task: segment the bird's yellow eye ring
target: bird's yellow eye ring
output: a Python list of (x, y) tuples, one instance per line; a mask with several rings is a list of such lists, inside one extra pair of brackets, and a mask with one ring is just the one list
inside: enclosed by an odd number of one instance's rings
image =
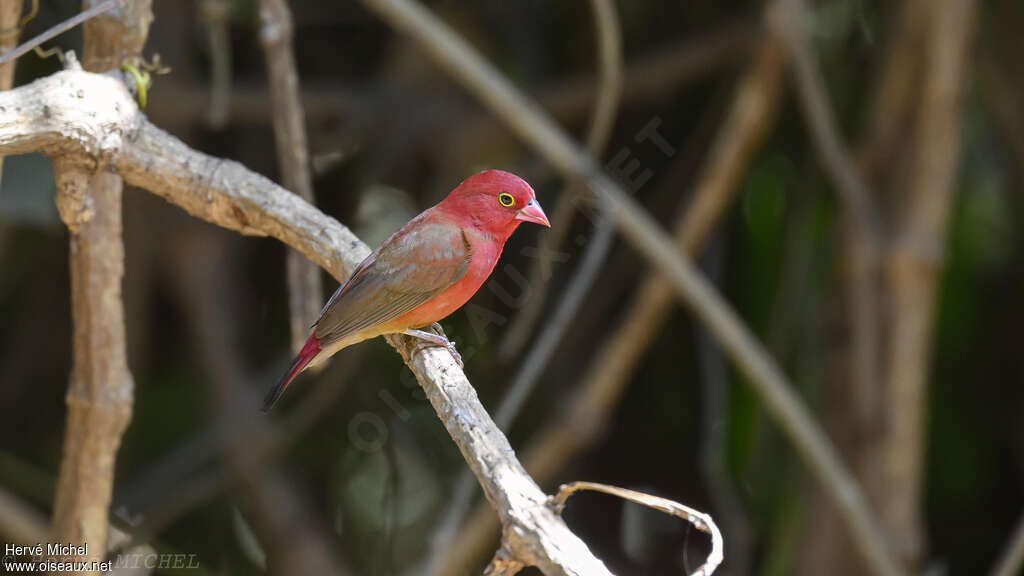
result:
[(498, 195), (498, 199), (500, 204), (505, 207), (510, 207), (514, 205), (515, 201), (514, 197), (510, 194), (506, 192), (503, 192)]

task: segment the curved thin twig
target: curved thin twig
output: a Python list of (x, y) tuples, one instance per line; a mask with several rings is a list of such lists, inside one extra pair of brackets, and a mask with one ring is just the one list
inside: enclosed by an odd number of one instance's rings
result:
[(561, 486), (558, 493), (551, 500), (551, 504), (560, 515), (569, 497), (576, 492), (582, 490), (595, 491), (611, 495), (684, 519), (700, 531), (707, 533), (711, 539), (711, 550), (705, 562), (693, 572), (690, 576), (710, 576), (724, 560), (724, 544), (720, 530), (709, 515), (674, 501), (667, 499), (631, 490), (593, 482), (577, 481)]

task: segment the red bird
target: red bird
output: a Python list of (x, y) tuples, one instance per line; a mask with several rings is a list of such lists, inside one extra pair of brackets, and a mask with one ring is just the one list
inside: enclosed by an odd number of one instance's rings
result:
[[(292, 380), (307, 367), (319, 364), (343, 348), (383, 334), (399, 333), (421, 338), (425, 345), (446, 347), (461, 365), (460, 357), (437, 323), (467, 302), (492, 272), (507, 240), (521, 222), (533, 222), (546, 226), (550, 225), (530, 186), (514, 174), (498, 170), (488, 170), (467, 178), (438, 204), (426, 210), (389, 237), (382, 245), (358, 265), (346, 282), (342, 284), (327, 302), (306, 343), (287, 371), (265, 397), (263, 411), (268, 411), (279, 399)], [(420, 329), (433, 323), (437, 334)]]

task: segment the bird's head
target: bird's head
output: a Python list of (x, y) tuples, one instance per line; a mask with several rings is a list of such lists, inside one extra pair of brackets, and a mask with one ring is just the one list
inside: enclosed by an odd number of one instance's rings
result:
[(502, 238), (509, 237), (521, 222), (531, 222), (550, 227), (550, 223), (536, 199), (534, 191), (526, 181), (511, 173), (499, 170), (488, 170), (469, 177), (451, 192), (440, 205), (449, 213), (466, 223)]

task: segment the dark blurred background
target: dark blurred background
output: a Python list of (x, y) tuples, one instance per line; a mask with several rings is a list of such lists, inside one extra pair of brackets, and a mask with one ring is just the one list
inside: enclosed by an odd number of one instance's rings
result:
[[(136, 385), (134, 414), (118, 456), (114, 508), (117, 524), (128, 533), (145, 528), (155, 549), (197, 554), (202, 567), (188, 574), (298, 573), (281, 559), (288, 546), (354, 575), (421, 574), (464, 462), (398, 356), (380, 338), (342, 352), (320, 373), (300, 377), (265, 431), (236, 426), (237, 414), (257, 412), (259, 396), (291, 359), (284, 246), (273, 239), (244, 237), (201, 222), (145, 191), (128, 189), (124, 201), (126, 268), (124, 288), (130, 366)], [(926, 388), (922, 567), (940, 574), (980, 574), (992, 567), (1024, 507), (1024, 348), (1024, 256), (1020, 234), (1024, 169), (1024, 47), (1019, 30), (1024, 4), (1014, 0), (978, 2), (960, 109), (959, 158), (944, 245)], [(824, 537), (842, 541), (843, 525), (815, 518), (816, 507), (827, 507), (786, 438), (686, 309), (675, 305), (608, 413), (576, 456), (561, 461), (541, 485), (547, 492), (570, 480), (593, 480), (666, 496), (710, 513), (726, 531), (726, 574), (835, 574), (808, 549)], [(550, 213), (567, 184), (408, 42), (356, 2), (290, 2), (318, 206), (373, 245), (476, 170), (498, 166), (527, 178)], [(842, 206), (813, 149), (789, 76), (785, 74), (772, 126), (740, 175), (734, 201), (701, 250), (700, 265), (776, 358), (828, 430), (842, 430), (833, 356), (845, 346)], [(626, 148), (651, 178), (636, 191), (637, 200), (669, 229), (685, 207), (741, 77), (762, 47), (765, 6), (758, 1), (618, 2), (627, 80), (604, 163)], [(48, 515), (59, 465), (70, 360), (68, 235), (55, 210), (53, 176), (45, 156), (29, 155), (5, 159), (0, 205), (0, 487)], [(146, 115), (155, 123), (204, 153), (233, 159), (278, 180), (256, 1), (156, 0), (147, 54), (157, 53), (172, 72), (155, 78)], [(596, 41), (588, 2), (427, 2), (576, 137), (584, 139), (597, 91)], [(871, 138), (873, 102), (887, 56), (904, 42), (903, 2), (824, 0), (812, 4), (811, 42), (844, 138), (854, 149)], [(582, 377), (649, 270), (642, 258), (617, 239), (596, 281), (508, 435), (517, 451), (563, 420)], [(544, 230), (524, 226), (512, 239), (489, 285), (443, 324), (466, 358), (466, 373), (489, 410), (497, 405), (534, 339), (504, 358), (496, 352), (520, 308), (539, 293), (524, 283)], [(707, 539), (684, 522), (602, 495), (579, 495), (568, 506), (565, 518), (614, 572), (622, 574), (679, 574), (702, 563)], [(594, 229), (590, 218), (576, 217), (547, 283), (545, 314), (552, 315)], [(75, 0), (42, 0), (27, 37), (80, 10)], [(59, 61), (30, 54), (17, 61), (17, 86), (60, 69)], [(677, 153), (670, 157), (635, 136), (652, 121)], [(73, 30), (54, 41), (65, 49), (79, 49), (82, 33)], [(471, 573), (479, 573), (494, 547), (479, 554)], [(902, 193), (874, 179), (879, 195)], [(858, 436), (838, 439), (848, 455)], [(324, 274), (325, 295), (337, 286)]]

